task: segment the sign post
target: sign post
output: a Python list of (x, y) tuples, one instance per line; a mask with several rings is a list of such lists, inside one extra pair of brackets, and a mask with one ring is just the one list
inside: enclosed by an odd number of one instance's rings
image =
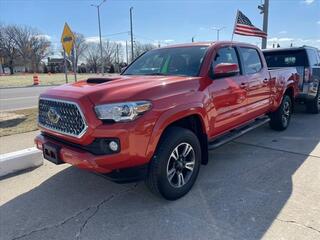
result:
[(73, 59), (74, 73), (75, 82), (77, 82), (77, 73), (76, 58), (76, 54), (77, 54), (75, 46), (73, 48)]
[[(67, 64), (66, 53), (70, 58), (71, 54), (73, 48), (74, 50), (75, 37), (73, 33), (67, 23), (65, 23), (63, 31), (61, 38), (61, 42), (64, 50), (64, 58), (65, 70), (66, 82), (68, 82), (67, 73)], [(75, 81), (77, 81), (76, 75), (75, 56), (75, 51), (73, 54), (73, 68), (75, 76)]]
[(68, 82), (67, 67), (66, 54), (65, 49), (63, 52), (64, 60), (64, 64), (65, 78), (67, 84)]

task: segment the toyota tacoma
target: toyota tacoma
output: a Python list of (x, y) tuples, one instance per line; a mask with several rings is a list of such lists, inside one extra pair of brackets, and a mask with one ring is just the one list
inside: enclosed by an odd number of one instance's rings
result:
[(44, 158), (56, 164), (69, 163), (76, 167), (97, 173), (117, 182), (124, 182), (136, 180), (144, 180), (151, 191), (169, 200), (175, 200), (186, 194), (195, 183), (201, 164), (208, 164), (208, 151), (218, 147), (265, 123), (269, 122), (272, 129), (281, 131), (288, 127), (292, 113), (294, 100), (299, 92), (298, 84), (299, 76), (295, 68), (288, 68), (269, 70), (263, 55), (259, 48), (252, 44), (227, 42), (198, 43), (170, 46), (149, 51), (138, 58), (123, 71), (120, 76), (93, 78), (52, 88), (40, 95), (38, 124), (42, 132), (35, 139), (36, 147), (43, 151)]

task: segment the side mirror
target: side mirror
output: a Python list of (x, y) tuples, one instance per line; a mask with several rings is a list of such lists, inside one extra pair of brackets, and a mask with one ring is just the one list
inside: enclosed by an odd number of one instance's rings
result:
[(238, 64), (230, 63), (220, 63), (214, 67), (213, 72), (212, 74), (214, 78), (218, 78), (234, 76), (238, 74), (239, 72), (239, 68)]

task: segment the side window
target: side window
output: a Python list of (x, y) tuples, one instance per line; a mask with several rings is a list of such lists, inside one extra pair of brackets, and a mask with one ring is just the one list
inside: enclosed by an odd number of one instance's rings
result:
[[(253, 74), (259, 72), (262, 68), (262, 63), (259, 54), (257, 50), (253, 48), (250, 48), (240, 47), (240, 53), (242, 57), (243, 61), (244, 70), (246, 74)], [(289, 62), (291, 59), (289, 60), (288, 58)]]
[(213, 69), (216, 65), (217, 65), (221, 63), (231, 63), (238, 64), (239, 67), (239, 63), (237, 55), (235, 49), (230, 47), (225, 47), (220, 49), (219, 49), (216, 55), (215, 56), (214, 60), (212, 64)]
[(308, 49), (307, 51), (309, 60), (310, 66), (320, 66), (319, 60), (317, 55), (317, 51), (315, 50)]

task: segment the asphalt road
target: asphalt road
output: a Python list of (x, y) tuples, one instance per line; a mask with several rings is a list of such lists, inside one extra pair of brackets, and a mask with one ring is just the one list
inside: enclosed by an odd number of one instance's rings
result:
[(143, 183), (119, 185), (108, 181), (98, 176), (64, 165), (56, 166), (46, 161), (45, 165), (32, 171), (8, 178), (0, 180), (0, 240), (25, 239), (55, 239), (59, 240), (82, 239), (115, 239), (126, 240), (156, 239), (193, 240), (197, 239), (214, 240), (234, 239), (238, 240), (265, 239), (320, 239), (320, 128), (316, 127), (320, 121), (320, 115), (308, 115), (301, 112), (295, 115), (289, 129), (283, 132), (274, 132), (266, 125), (210, 153), (210, 161), (208, 165), (201, 168), (198, 180), (190, 193), (178, 201), (170, 202), (156, 197), (147, 190)]
[(40, 86), (36, 87), (16, 88), (0, 89), (0, 111), (14, 110), (30, 108), (35, 107), (37, 107), (38, 99), (39, 95), (43, 92), (52, 87), (52, 86)]

